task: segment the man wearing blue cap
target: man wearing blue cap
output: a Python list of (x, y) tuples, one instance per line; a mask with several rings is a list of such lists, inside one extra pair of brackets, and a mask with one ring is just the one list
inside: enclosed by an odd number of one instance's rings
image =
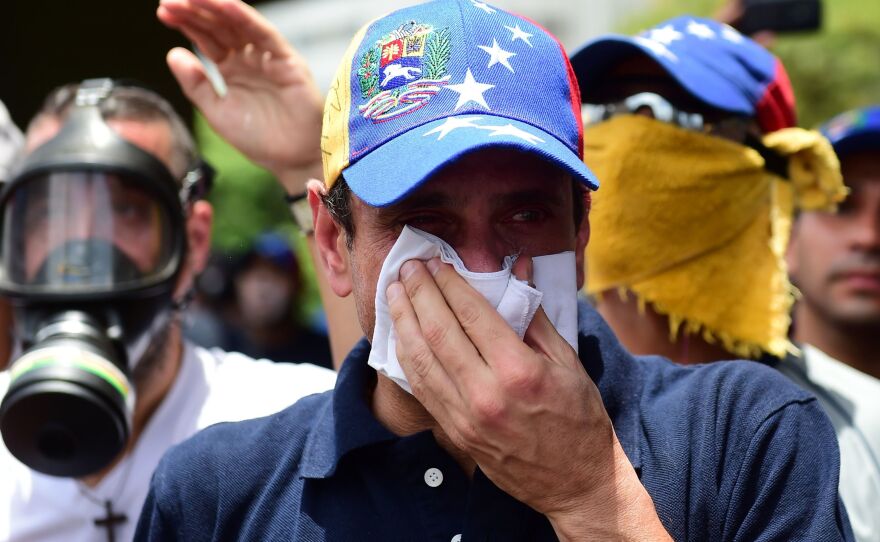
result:
[(874, 106), (840, 114), (821, 128), (831, 141), (840, 159), (845, 182), (851, 191), (837, 213), (803, 212), (795, 221), (787, 259), (792, 278), (802, 294), (794, 309), (794, 340), (802, 345), (803, 356), (781, 365), (780, 369), (816, 395), (828, 414), (837, 434), (841, 451), (841, 493), (857, 540), (880, 541), (880, 517), (877, 513), (877, 504), (880, 500), (880, 107)]
[[(317, 243), (335, 293), (355, 296), (360, 323), (367, 337), (348, 355), (334, 392), (305, 399), (281, 414), (252, 423), (216, 426), (168, 454), (158, 469), (139, 524), (138, 539), (466, 540), (645, 539), (740, 540), (847, 539), (849, 526), (836, 494), (837, 451), (831, 429), (815, 400), (766, 368), (740, 363), (685, 369), (660, 358), (640, 359), (626, 354), (594, 309), (574, 306), (590, 227), (584, 216), (597, 181), (581, 161), (580, 97), (564, 52), (556, 40), (533, 23), (476, 0), (441, 0), (398, 11), (365, 26), (353, 40), (326, 101), (322, 140), (325, 182), (309, 184)], [(240, 49), (272, 65), (256, 42)], [(231, 70), (236, 50), (214, 59)], [(210, 20), (217, 15), (198, 0)]]
[(820, 133), (797, 129), (793, 93), (781, 61), (759, 45), (724, 24), (683, 15), (635, 36), (603, 36), (589, 43), (571, 57), (586, 106), (585, 159), (604, 184), (595, 197), (591, 217), (593, 240), (587, 250), (587, 291), (597, 299), (598, 309), (632, 353), (664, 355), (683, 364), (738, 358), (783, 358), (792, 347), (787, 338), (793, 290), (787, 280), (784, 259), (793, 208), (831, 209), (845, 194), (832, 148)]

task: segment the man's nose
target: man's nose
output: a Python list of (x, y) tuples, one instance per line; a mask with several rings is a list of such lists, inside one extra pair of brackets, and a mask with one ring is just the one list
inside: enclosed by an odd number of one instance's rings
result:
[(468, 271), (484, 273), (499, 271), (502, 267), (505, 256), (511, 255), (513, 251), (511, 247), (490, 235), (470, 233), (453, 246)]
[(82, 209), (74, 212), (67, 222), (67, 237), (71, 239), (83, 239), (91, 237), (94, 232), (94, 213), (86, 207)]
[(83, 239), (92, 237), (96, 223), (96, 212), (94, 204), (91, 200), (88, 191), (83, 190), (79, 191), (71, 191), (68, 195), (66, 205), (66, 212), (67, 216), (63, 223), (66, 230), (63, 234), (68, 239)]

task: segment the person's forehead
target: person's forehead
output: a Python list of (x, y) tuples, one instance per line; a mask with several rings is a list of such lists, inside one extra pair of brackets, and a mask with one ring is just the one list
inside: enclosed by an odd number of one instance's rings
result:
[(509, 149), (486, 149), (471, 153), (448, 165), (429, 178), (426, 182), (401, 201), (400, 205), (429, 197), (438, 197), (443, 196), (451, 200), (494, 198), (522, 191), (543, 191), (555, 193), (570, 190), (571, 176), (562, 170), (537, 156)]

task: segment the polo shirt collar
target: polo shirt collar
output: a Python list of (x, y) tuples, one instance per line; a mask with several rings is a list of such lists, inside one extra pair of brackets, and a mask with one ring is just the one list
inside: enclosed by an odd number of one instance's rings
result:
[(382, 425), (372, 414), (370, 397), (373, 387), (369, 385), (370, 380), (375, 378), (375, 371), (367, 365), (371, 345), (364, 337), (355, 346), (346, 358), (340, 368), (330, 405), (317, 413), (314, 428), (310, 433), (305, 445), (301, 475), (305, 478), (326, 478), (333, 475), (341, 458), (353, 450), (384, 441), (393, 440), (399, 438)]
[[(364, 338), (351, 351), (340, 369), (330, 405), (316, 413), (315, 425), (306, 441), (301, 472), (304, 478), (326, 478), (333, 475), (341, 459), (349, 452), (374, 444), (399, 438), (379, 423), (371, 411), (370, 400), (372, 388), (369, 384), (375, 373), (367, 364), (370, 348), (369, 342)], [(633, 357), (625, 351), (601, 316), (586, 301), (580, 301), (578, 308), (580, 359), (591, 378), (596, 383), (621, 445), (637, 472), (641, 470), (640, 443), (640, 404), (642, 388), (641, 376)]]

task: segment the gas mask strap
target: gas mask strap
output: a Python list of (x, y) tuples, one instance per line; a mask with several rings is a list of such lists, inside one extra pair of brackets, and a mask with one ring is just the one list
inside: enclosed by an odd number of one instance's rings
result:
[(184, 177), (181, 184), (179, 195), (181, 206), (185, 209), (191, 204), (198, 200), (205, 199), (213, 186), (213, 182), (215, 175), (215, 169), (202, 159), (199, 159), (189, 170)]

